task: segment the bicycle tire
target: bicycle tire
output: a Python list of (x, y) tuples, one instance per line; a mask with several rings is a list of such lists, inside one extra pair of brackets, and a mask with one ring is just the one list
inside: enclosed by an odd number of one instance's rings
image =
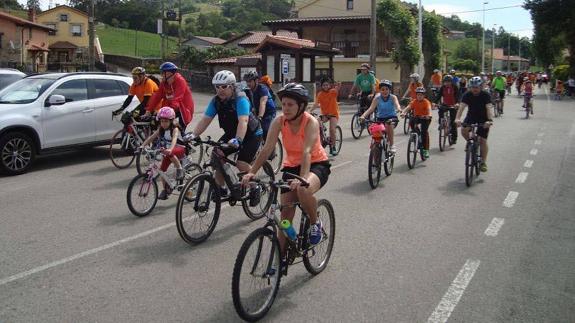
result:
[(242, 207), (247, 217), (253, 220), (257, 220), (265, 216), (271, 206), (273, 199), (273, 193), (271, 187), (267, 183), (275, 180), (275, 174), (270, 164), (266, 161), (263, 165), (261, 171), (265, 172), (265, 177), (255, 175), (257, 178), (261, 179), (261, 182), (256, 184), (260, 189), (260, 203), (252, 208), (249, 204), (250, 200), (242, 200)]
[(387, 176), (389, 176), (392, 174), (394, 165), (395, 154), (390, 151), (390, 147), (386, 140), (383, 143), (383, 155), (387, 157), (385, 158), (384, 163), (384, 170)]
[[(148, 174), (141, 174), (133, 178), (128, 187), (127, 194), (127, 201), (128, 207), (131, 213), (139, 217), (143, 217), (151, 213), (155, 207), (157, 203), (158, 199), (158, 187), (155, 179), (148, 180)], [(152, 195), (153, 201), (150, 206), (142, 211), (141, 210), (137, 210), (134, 202), (131, 197), (134, 189), (139, 189), (140, 191), (138, 194), (139, 197), (142, 193), (142, 186), (148, 184), (148, 188), (144, 188), (146, 191), (145, 195), (147, 196), (149, 193), (149, 189), (152, 188)], [(137, 186), (140, 180), (142, 180), (141, 186)]]
[(441, 152), (443, 152), (445, 149), (446, 144), (447, 140), (447, 130), (445, 126), (445, 124), (443, 120), (440, 121), (439, 134), (439, 147)]
[(352, 118), (351, 123), (351, 129), (352, 135), (354, 139), (358, 139), (360, 138), (364, 128), (359, 122), (359, 116), (361, 116), (357, 113), (355, 113)]
[[(311, 249), (304, 253), (303, 258), (303, 262), (306, 269), (311, 275), (316, 275), (322, 272), (326, 267), (329, 262), (333, 249), (335, 239), (335, 228), (336, 230), (335, 213), (332, 205), (327, 199), (320, 199), (318, 202), (318, 217), (321, 221), (323, 234), (322, 241)], [(328, 242), (326, 247), (325, 245), (325, 256), (315, 259), (319, 253), (316, 249), (320, 247), (323, 248), (324, 241)], [(326, 209), (327, 214), (324, 217), (320, 211), (322, 207)], [(319, 260), (318, 265), (314, 264), (315, 260)], [(327, 221), (325, 220), (329, 220), (329, 225), (326, 225)], [(310, 251), (313, 254), (310, 256)]]
[(478, 153), (478, 147), (475, 143), (473, 151), (473, 160), (475, 161), (474, 168), (476, 174), (475, 176), (476, 178), (479, 177), (480, 173), (480, 156)]
[[(109, 148), (109, 155), (112, 162), (115, 167), (119, 169), (123, 169), (127, 168), (134, 162), (135, 156), (134, 152), (129, 152), (122, 148), (124, 139), (124, 133), (130, 137), (133, 136), (122, 129), (116, 132), (113, 136), (110, 143)], [(138, 147), (131, 147), (134, 151)], [(120, 147), (114, 147), (118, 145), (118, 142)], [(131, 141), (133, 140), (127, 139)]]
[[(282, 275), (280, 248), (279, 243), (274, 233), (271, 229), (266, 227), (257, 229), (250, 234), (242, 244), (235, 261), (232, 278), (232, 297), (234, 306), (237, 313), (242, 319), (252, 322), (256, 321), (264, 317), (268, 312), (273, 304), (278, 291)], [(269, 251), (270, 258), (264, 259), (265, 268), (266, 272), (262, 272), (262, 279), (267, 279), (268, 286), (270, 286), (268, 295), (264, 295), (265, 301), (254, 310), (248, 307), (245, 301), (243, 301), (240, 289), (244, 285), (240, 283), (242, 276), (242, 271), (247, 256), (254, 242), (258, 243), (256, 251), (256, 264), (245, 264), (252, 271), (247, 274), (253, 278), (257, 277), (253, 272), (259, 269), (257, 265), (262, 256), (263, 242), (266, 237), (271, 244)], [(272, 264), (277, 258), (277, 268), (271, 277), (267, 272), (271, 260)], [(258, 284), (244, 284), (247, 286), (262, 285)]]
[(403, 131), (406, 136), (409, 132), (409, 117), (407, 116), (404, 117)]
[[(147, 160), (144, 153), (140, 153), (142, 154), (136, 154), (136, 169), (138, 174), (141, 175), (145, 174), (151, 163), (149, 160)], [(161, 161), (162, 156), (159, 155), (155, 158), (158, 158), (158, 161)]]
[(465, 168), (465, 177), (466, 187), (470, 187), (473, 181), (474, 171), (473, 152), (473, 148), (472, 143), (468, 142), (466, 147)]
[(335, 150), (336, 154), (339, 154), (342, 146), (343, 139), (342, 130), (340, 126), (336, 126), (335, 133)]
[(409, 169), (413, 169), (415, 165), (417, 157), (417, 135), (415, 134), (411, 134), (409, 139), (408, 146), (407, 161)]
[[(202, 173), (189, 180), (180, 192), (176, 208), (176, 224), (179, 235), (185, 242), (191, 245), (196, 245), (205, 241), (213, 232), (218, 222), (221, 206), (220, 193), (213, 177), (208, 173)], [(198, 216), (201, 223), (205, 217), (212, 213), (212, 217), (209, 221), (207, 228), (196, 235), (192, 234), (191, 230), (187, 229), (185, 223), (193, 220), (184, 219), (184, 206), (190, 206), (194, 212), (194, 216)], [(202, 205), (192, 205), (197, 199), (201, 200), (204, 194), (207, 200), (202, 202)], [(191, 190), (195, 193), (191, 198), (188, 193)], [(210, 205), (214, 205), (213, 212), (210, 212)], [(202, 193), (198, 199), (198, 190)], [(199, 212), (203, 212), (203, 215), (198, 215)], [(208, 189), (204, 192), (206, 184)]]
[(380, 146), (376, 142), (370, 150), (368, 162), (368, 180), (370, 185), (372, 189), (375, 189), (379, 184), (381, 173), (381, 150)]
[(268, 162), (269, 162), (273, 170), (274, 174), (278, 174), (282, 168), (283, 164), (283, 146), (279, 138), (278, 139), (276, 145), (274, 148), (274, 154), (268, 158)]

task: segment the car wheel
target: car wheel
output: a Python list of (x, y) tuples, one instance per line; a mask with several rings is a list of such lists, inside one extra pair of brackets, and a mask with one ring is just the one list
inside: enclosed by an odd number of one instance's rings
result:
[(7, 175), (17, 175), (25, 173), (28, 171), (35, 159), (36, 153), (34, 141), (26, 134), (18, 132), (13, 132), (5, 134), (0, 140), (0, 172), (1, 172)]

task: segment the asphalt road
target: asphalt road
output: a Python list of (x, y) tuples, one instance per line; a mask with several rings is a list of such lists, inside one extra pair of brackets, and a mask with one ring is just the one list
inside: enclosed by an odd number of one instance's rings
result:
[[(372, 191), (367, 180), (368, 137), (355, 141), (348, 131), (352, 110), (344, 108), (341, 123), (345, 135), (341, 154), (334, 159), (331, 178), (318, 195), (331, 201), (335, 208), (337, 224), (334, 252), (326, 271), (312, 278), (301, 264), (293, 267), (282, 281), (277, 300), (264, 321), (335, 322), (575, 322), (575, 100), (550, 101), (542, 90), (535, 99), (535, 116), (524, 121), (517, 96), (508, 97), (505, 115), (496, 121), (490, 135), (489, 170), (469, 189), (464, 184), (464, 154), (462, 142), (442, 153), (438, 151), (436, 123), (431, 128), (431, 158), (410, 171), (405, 163), (406, 136), (396, 131), (399, 150), (393, 175), (384, 179), (378, 188)], [(174, 226), (175, 198), (159, 202), (155, 211), (144, 219), (131, 215), (126, 204), (126, 188), (136, 169), (116, 170), (108, 159), (105, 147), (43, 158), (29, 174), (0, 178), (0, 322), (239, 322), (231, 300), (232, 267), (242, 241), (263, 222), (250, 222), (239, 207), (224, 207), (214, 234), (203, 244), (192, 248), (180, 239)], [(215, 124), (208, 132), (218, 134)]]

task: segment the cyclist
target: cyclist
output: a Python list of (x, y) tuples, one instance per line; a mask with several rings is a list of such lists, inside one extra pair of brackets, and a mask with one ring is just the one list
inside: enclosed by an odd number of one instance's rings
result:
[(330, 154), (335, 156), (337, 154), (335, 148), (335, 133), (339, 118), (339, 106), (337, 101), (339, 90), (341, 86), (341, 83), (335, 83), (334, 87), (328, 78), (321, 80), (321, 89), (316, 96), (315, 103), (310, 112), (312, 112), (318, 107), (320, 107), (322, 118), (327, 118), (329, 122), (330, 148)]
[(516, 80), (516, 87), (518, 94), (518, 96), (521, 96), (523, 84), (525, 77), (523, 73), (519, 74)]
[[(161, 171), (166, 172), (171, 163), (174, 163), (176, 170), (176, 178), (181, 180), (184, 176), (184, 174), (180, 160), (185, 157), (185, 148), (177, 144), (178, 137), (180, 136), (180, 130), (178, 126), (174, 121), (176, 114), (174, 110), (170, 107), (164, 107), (159, 110), (156, 118), (160, 123), (160, 127), (149, 137), (141, 145), (140, 149), (142, 149), (155, 140), (159, 138), (159, 146), (161, 147), (164, 157), (160, 167)], [(171, 193), (171, 188), (160, 175), (160, 179), (163, 185), (163, 189), (157, 198), (161, 200), (166, 200)]]
[[(250, 110), (250, 103), (244, 92), (236, 86), (236, 76), (230, 71), (226, 70), (222, 70), (213, 77), (212, 83), (216, 90), (216, 94), (209, 104), (202, 118), (191, 133), (186, 135), (186, 140), (190, 140), (202, 134), (217, 114), (220, 128), (224, 130), (224, 135), (218, 140), (221, 142), (227, 142), (233, 149), (225, 150), (224, 153), (228, 155), (238, 148), (237, 168), (242, 172), (250, 171), (250, 164), (254, 159), (260, 147), (263, 132), (259, 121)], [(216, 171), (216, 181), (221, 188), (220, 190), (222, 198), (227, 198), (228, 194), (222, 174)]]
[(160, 65), (160, 70), (162, 73), (162, 81), (159, 86), (159, 90), (152, 96), (147, 105), (146, 110), (147, 110), (146, 115), (150, 115), (153, 111), (155, 106), (162, 102), (162, 105), (172, 107), (174, 110), (180, 126), (184, 132), (186, 127), (192, 120), (194, 111), (194, 104), (191, 91), (187, 82), (182, 75), (177, 72), (178, 68), (176, 65), (170, 62), (166, 62)]
[(556, 81), (555, 88), (555, 96), (554, 96), (556, 100), (560, 100), (562, 95), (564, 91), (564, 84), (562, 80), (557, 79)]
[(514, 81), (512, 73), (508, 73), (506, 77), (506, 89), (509, 95), (510, 93), (511, 95), (511, 88), (513, 84)]
[(423, 85), (420, 81), (420, 76), (418, 73), (414, 73), (410, 75), (410, 83), (405, 93), (402, 98), (404, 98), (408, 97), (412, 100), (416, 100), (416, 89), (420, 87), (423, 87)]
[(506, 89), (506, 83), (507, 83), (506, 79), (502, 76), (502, 72), (497, 70), (496, 75), (496, 76), (493, 80), (491, 86), (493, 90), (498, 92), (501, 102), (501, 112), (499, 113), (503, 114), (504, 102), (505, 95)]
[(251, 103), (254, 115), (256, 115), (260, 121), (263, 132), (263, 138), (267, 137), (267, 132), (270, 125), (276, 115), (276, 107), (271, 94), (270, 93), (267, 86), (259, 83), (259, 77), (258, 73), (254, 71), (250, 71), (244, 75), (243, 79), (247, 82), (248, 87), (251, 93)]
[(468, 88), (467, 87), (468, 80), (466, 76), (462, 75), (460, 79), (459, 86), (459, 102), (464, 93), (466, 93)]
[[(456, 114), (459, 101), (460, 103), (459, 89), (453, 83), (453, 77), (450, 75), (446, 75), (443, 80), (443, 84), (439, 91), (437, 96), (435, 99), (435, 103), (440, 105), (438, 113), (440, 120), (445, 117), (445, 113), (448, 112), (449, 114), (450, 125), (451, 129), (452, 143), (456, 144), (458, 135), (457, 134), (457, 128), (455, 124)], [(438, 126), (441, 127), (441, 124)]]
[[(146, 111), (145, 109), (149, 100), (154, 93), (159, 89), (156, 83), (146, 75), (146, 70), (142, 67), (136, 67), (132, 69), (132, 74), (133, 82), (129, 89), (129, 94), (125, 101), (119, 109), (113, 112), (114, 115), (120, 114), (132, 101), (135, 95), (138, 99), (140, 103), (132, 112), (134, 116), (143, 116)], [(156, 109), (160, 107), (158, 106), (153, 108)]]
[(413, 117), (410, 121), (410, 128), (414, 129), (417, 124), (421, 124), (421, 134), (423, 142), (424, 149), (423, 150), (423, 154), (425, 158), (429, 158), (429, 145), (430, 147), (429, 133), (428, 129), (431, 122), (432, 115), (431, 111), (432, 107), (431, 102), (424, 97), (426, 92), (425, 88), (421, 87), (416, 89), (417, 96), (416, 100), (412, 101), (401, 113), (402, 118), (410, 111), (413, 111)]
[[(281, 214), (282, 219), (287, 219), (292, 223), (296, 207), (290, 204), (299, 201), (303, 210), (310, 218), (309, 242), (313, 245), (318, 244), (322, 237), (322, 225), (317, 214), (317, 201), (314, 195), (319, 189), (325, 185), (330, 174), (330, 165), (327, 155), (320, 142), (319, 129), (319, 123), (312, 115), (305, 111), (309, 100), (309, 93), (303, 85), (295, 83), (289, 83), (279, 90), (277, 94), (281, 101), (283, 115), (277, 117), (272, 123), (264, 147), (248, 172), (242, 179), (243, 184), (247, 185), (264, 163), (272, 152), (281, 133), (283, 144), (287, 155), (284, 159), (283, 168), (284, 175), (283, 179), (287, 181), (289, 179), (286, 173), (291, 173), (301, 176), (309, 183), (309, 187), (302, 187), (300, 181), (296, 180), (291, 181), (291, 190), (281, 190), (281, 204), (289, 207), (282, 207)], [(285, 243), (285, 238), (283, 234), (278, 235), (282, 250)]]
[(361, 91), (357, 95), (361, 97), (360, 104), (360, 108), (365, 109), (370, 106), (372, 98), (376, 92), (376, 79), (374, 75), (370, 73), (371, 66), (364, 62), (361, 66), (361, 73), (357, 75), (356, 79), (351, 89), (350, 93), (349, 98), (352, 98), (355, 90), (358, 89)]
[[(394, 144), (394, 129), (398, 123), (397, 112), (401, 111), (400, 105), (397, 97), (391, 93), (392, 89), (392, 83), (388, 80), (383, 80), (380, 84), (380, 92), (374, 99), (369, 109), (362, 114), (359, 118), (360, 122), (364, 122), (367, 116), (371, 115), (376, 110), (376, 121), (386, 123), (386, 131), (391, 147), (391, 152), (395, 153), (398, 150)], [(393, 123), (393, 127), (389, 126)]]
[[(487, 172), (487, 164), (486, 164), (488, 152), (487, 137), (488, 139), (489, 128), (493, 125), (492, 116), (492, 105), (490, 96), (487, 92), (482, 91), (483, 81), (481, 77), (476, 76), (469, 80), (469, 86), (470, 90), (463, 96), (460, 107), (457, 114), (456, 121), (457, 126), (462, 126), (461, 134), (468, 141), (470, 128), (465, 125), (468, 125), (478, 123), (484, 126), (477, 129), (477, 134), (479, 138), (480, 152), (482, 162), (480, 168), (482, 172)], [(462, 115), (468, 106), (469, 110), (465, 119), (462, 123), (461, 119)]]
[[(533, 90), (534, 90), (532, 81), (527, 77), (524, 80), (521, 90), (524, 95), (524, 103), (522, 107), (526, 109), (528, 108), (528, 104), (530, 100), (533, 96)], [(533, 114), (533, 108), (530, 113)]]
[(430, 84), (429, 84), (431, 89), (435, 96), (442, 83), (442, 75), (439, 69), (435, 69), (430, 79)]
[(453, 68), (450, 72), (450, 76), (451, 74), (453, 79), (452, 81), (453, 85), (459, 88), (460, 86), (460, 77), (459, 77), (455, 74), (456, 72)]

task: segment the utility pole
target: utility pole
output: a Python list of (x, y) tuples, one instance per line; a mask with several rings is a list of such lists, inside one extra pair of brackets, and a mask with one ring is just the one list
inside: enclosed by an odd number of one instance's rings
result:
[(376, 18), (377, 20), (376, 9), (376, 0), (371, 0), (371, 9), (370, 32), (370, 63), (372, 71), (376, 74), (377, 67), (377, 63), (376, 59), (377, 55), (377, 48), (376, 44), (377, 40), (377, 23)]
[(508, 72), (511, 72), (510, 61), (510, 48), (511, 48), (510, 44), (511, 34), (508, 34), (508, 47), (507, 64), (507, 68)]
[(495, 73), (495, 69), (494, 62), (495, 62), (494, 57), (494, 52), (495, 34), (495, 28), (496, 24), (494, 24), (494, 26), (492, 29), (492, 41), (491, 58), (491, 73), (493, 74)]
[(419, 0), (418, 13), (418, 45), (420, 54), (419, 59), (417, 70), (418, 74), (420, 74), (421, 79), (423, 79), (424, 70), (424, 66), (423, 47), (422, 49), (423, 40), (422, 19), (423, 12), (421, 0)]
[(518, 72), (522, 71), (521, 70), (521, 62), (522, 64), (521, 59), (521, 39), (522, 38), (518, 37), (519, 41), (518, 42)]
[(162, 61), (165, 57), (165, 47), (164, 43), (165, 43), (164, 39), (165, 27), (165, 20), (164, 1), (162, 0), (161, 3), (161, 35), (160, 33), (161, 41), (161, 55)]
[(95, 9), (94, 0), (90, 0), (89, 7), (89, 19), (88, 32), (89, 36), (88, 55), (88, 71), (95, 71), (95, 50), (94, 46), (95, 38)]
[(485, 5), (489, 3), (487, 2), (483, 2), (483, 19), (482, 28), (483, 32), (482, 41), (481, 66), (481, 71), (484, 72), (485, 72)]
[(178, 37), (178, 51), (180, 50), (182, 43), (182, 34), (181, 36), (182, 30), (182, 4), (181, 0), (178, 0), (178, 13), (179, 17), (178, 22), (179, 20)]

